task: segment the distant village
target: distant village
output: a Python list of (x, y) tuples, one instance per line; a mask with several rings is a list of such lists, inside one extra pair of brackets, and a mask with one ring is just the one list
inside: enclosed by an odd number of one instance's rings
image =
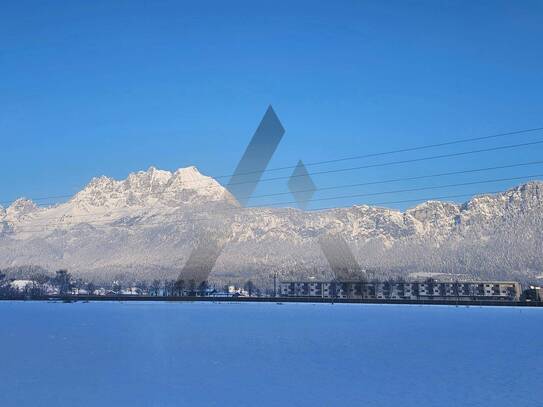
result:
[(176, 296), (255, 296), (270, 295), (269, 290), (263, 292), (249, 280), (241, 287), (234, 285), (228, 285), (219, 288), (209, 284), (207, 281), (197, 282), (193, 280), (186, 281), (182, 280), (157, 280), (136, 282), (126, 286), (120, 281), (113, 281), (109, 284), (99, 284), (92, 282), (88, 282), (80, 278), (75, 278), (66, 270), (58, 270), (53, 277), (45, 274), (39, 274), (30, 279), (21, 279), (7, 278), (5, 273), (0, 272), (0, 297), (18, 297), (22, 295), (30, 297), (36, 297), (52, 295), (95, 296), (153, 296), (157, 297)]
[(101, 297), (105, 298), (134, 297), (196, 297), (232, 298), (239, 297), (263, 297), (313, 299), (404, 301), (436, 300), (447, 301), (498, 301), (521, 302), (541, 302), (543, 298), (543, 289), (538, 286), (528, 286), (524, 290), (518, 282), (490, 281), (450, 281), (444, 282), (428, 278), (423, 281), (320, 281), (290, 281), (274, 282), (274, 288), (258, 288), (250, 279), (241, 286), (230, 284), (219, 287), (210, 284), (206, 281), (164, 280), (143, 281), (127, 285), (119, 281), (113, 281), (107, 285), (101, 285), (78, 278), (74, 278), (67, 270), (59, 270), (52, 276), (43, 273), (27, 279), (7, 278), (6, 274), (0, 271), (0, 299), (30, 299), (48, 297), (69, 297), (80, 298)]

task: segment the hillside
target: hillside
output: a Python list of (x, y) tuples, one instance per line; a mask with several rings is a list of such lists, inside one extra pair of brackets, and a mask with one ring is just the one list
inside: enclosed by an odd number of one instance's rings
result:
[(193, 166), (172, 173), (153, 168), (132, 174), (120, 181), (105, 177), (96, 178), (64, 204), (43, 208), (26, 199), (19, 199), (7, 208), (0, 208), (0, 268), (14, 268), (31, 265), (51, 269), (66, 268), (87, 278), (114, 279), (177, 278), (190, 252), (199, 240), (211, 238), (219, 228), (226, 230), (228, 242), (212, 273), (211, 280), (224, 281), (251, 279), (269, 284), (271, 273), (278, 270), (281, 278), (331, 278), (330, 270), (318, 244), (319, 236), (340, 234), (348, 243), (360, 264), (373, 277), (423, 275), (427, 273), (444, 273), (476, 278), (532, 279), (543, 274), (543, 182), (534, 181), (495, 195), (478, 196), (462, 204), (429, 201), (403, 212), (384, 208), (364, 206), (308, 212), (295, 209), (255, 208), (241, 209), (231, 194), (214, 179), (203, 175)]

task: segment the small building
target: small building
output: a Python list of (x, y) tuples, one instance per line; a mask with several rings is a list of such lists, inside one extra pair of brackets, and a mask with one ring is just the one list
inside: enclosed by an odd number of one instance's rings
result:
[(12, 288), (20, 292), (22, 292), (31, 287), (34, 285), (34, 281), (30, 280), (25, 280), (21, 279), (19, 280), (12, 280), (10, 284)]

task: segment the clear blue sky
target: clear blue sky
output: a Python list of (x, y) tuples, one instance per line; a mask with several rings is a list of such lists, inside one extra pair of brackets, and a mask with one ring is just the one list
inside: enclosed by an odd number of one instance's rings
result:
[[(298, 159), (316, 161), (527, 128), (543, 126), (543, 2), (458, 1), (426, 2), (388, 1), (286, 2), (75, 1), (4, 1), (0, 9), (0, 133), (1, 142), (0, 179), (1, 202), (20, 196), (37, 197), (76, 192), (94, 176), (106, 175), (118, 178), (153, 165), (168, 170), (195, 164), (203, 173), (213, 175), (231, 173), (269, 103), (273, 105), (287, 131), (270, 166), (295, 165)], [(542, 145), (475, 156), (315, 177), (318, 187), (395, 177), (543, 159)], [(543, 173), (543, 165), (526, 168), (379, 187), (320, 192), (315, 198), (428, 185)], [(312, 203), (312, 208), (504, 189), (517, 181), (433, 191)], [(543, 132), (529, 135), (422, 152), (312, 168), (319, 170), (543, 139)], [(286, 181), (262, 185), (258, 192), (286, 191)], [(403, 208), (410, 205), (388, 205)]]

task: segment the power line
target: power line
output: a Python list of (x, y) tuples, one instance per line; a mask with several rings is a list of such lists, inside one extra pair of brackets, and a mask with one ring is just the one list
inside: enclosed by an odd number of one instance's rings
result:
[[(528, 162), (524, 162), (499, 166), (470, 169), (448, 172), (409, 177), (380, 180), (354, 184), (330, 186), (326, 187), (316, 187), (313, 191), (322, 191), (338, 189), (344, 189), (361, 186), (376, 185), (398, 182), (437, 178), (445, 176), (464, 174), (511, 168), (534, 165), (543, 164), (543, 161), (530, 161)], [(291, 195), (290, 191), (286, 192), (258, 195), (257, 195), (252, 198), (259, 198), (286, 195)], [(88, 214), (84, 215), (80, 215), (70, 216), (71, 219), (77, 219), (91, 217), (95, 217), (97, 214)], [(124, 208), (112, 209), (106, 212), (107, 214), (123, 212), (127, 212), (127, 207)], [(65, 214), (60, 217), (50, 218), (46, 218), (49, 220), (61, 219), (67, 215)], [(150, 193), (145, 195), (162, 195), (164, 192), (158, 192), (156, 193)], [(299, 190), (291, 192), (294, 193), (311, 191), (309, 190)], [(265, 205), (267, 204), (251, 205), (251, 207), (267, 206)], [(154, 208), (160, 201), (156, 201), (150, 208)], [(290, 204), (295, 202), (289, 202)]]
[[(481, 184), (517, 180), (529, 178), (542, 177), (543, 174), (535, 174), (531, 175), (487, 180), (450, 184), (416, 188), (388, 191), (357, 194), (321, 198), (308, 200), (308, 202), (313, 202), (333, 200), (341, 199), (362, 197), (401, 193), (446, 188), (448, 188)], [(285, 202), (269, 203), (264, 206), (270, 206), (294, 204), (298, 201), (289, 201)], [(259, 207), (257, 206), (247, 206), (250, 208)]]
[[(437, 196), (414, 199), (412, 199), (389, 201), (373, 202), (365, 204), (369, 206), (397, 204), (405, 203), (418, 202), (422, 201), (424, 202), (436, 200), (452, 199), (456, 198), (467, 197), (478, 197), (485, 196), (502, 193), (504, 191), (488, 191), (475, 194), (457, 194), (441, 196)], [(321, 208), (312, 212), (317, 212), (329, 210), (341, 209), (350, 208), (354, 205), (348, 205), (350, 206), (328, 207)]]
[[(411, 159), (393, 161), (371, 164), (360, 166), (313, 172), (307, 174), (311, 176), (352, 171), (371, 168), (375, 168), (388, 166), (405, 164), (419, 162), (470, 155), (487, 152), (504, 150), (543, 144), (543, 140), (538, 141), (506, 145), (483, 149), (471, 150), (454, 153), (444, 154)], [(269, 178), (260, 180), (259, 182), (267, 182), (285, 179), (289, 179), (307, 175), (301, 174), (303, 175), (294, 175)], [(47, 197), (35, 198), (31, 200), (39, 200), (54, 199), (60, 197), (71, 197), (71, 195), (66, 195), (62, 196), (58, 195), (55, 197)], [(253, 181), (234, 183), (230, 185), (233, 185), (245, 184)], [(158, 194), (167, 193), (165, 192), (155, 193)], [(13, 201), (3, 201), (4, 203)], [(204, 181), (195, 181), (201, 183)]]
[(280, 177), (269, 178), (258, 181), (261, 182), (273, 181), (283, 179), (288, 179), (296, 177), (304, 177), (308, 175), (318, 175), (351, 171), (370, 168), (374, 168), (394, 165), (403, 164), (426, 161), (438, 159), (455, 157), (481, 153), (485, 152), (496, 151), (521, 147), (543, 144), (543, 140), (539, 141), (508, 145), (484, 149), (472, 150), (454, 153), (438, 155), (412, 159), (393, 161), (383, 163), (371, 164), (361, 166), (314, 172), (306, 174), (295, 175)]
[[(296, 193), (342, 189), (357, 187), (362, 186), (376, 185), (388, 183), (434, 178), (453, 175), (457, 175), (501, 169), (513, 168), (517, 167), (543, 164), (543, 161), (531, 161), (529, 162), (525, 162), (513, 164), (472, 169), (471, 169), (425, 175), (400, 178), (395, 178), (384, 180), (352, 184), (340, 185), (324, 187), (316, 187), (313, 189), (290, 191), (249, 196), (245, 198), (259, 199), (260, 198), (287, 195)], [(167, 192), (157, 192), (155, 193), (148, 193), (147, 196), (162, 195)], [(119, 209), (119, 211), (123, 211), (125, 209)]]
[[(432, 186), (397, 190), (369, 193), (349, 195), (337, 196), (324, 198), (312, 199), (308, 200), (308, 202), (315, 202), (350, 198), (382, 195), (404, 193), (456, 187), (482, 184), (515, 180), (526, 179), (543, 176), (543, 174), (532, 174), (532, 175), (504, 178), (493, 179), (443, 185)], [(239, 211), (241, 212), (245, 209), (263, 208), (264, 209), (278, 205), (296, 204), (295, 200), (294, 201), (284, 202), (272, 203), (264, 205), (254, 206), (249, 206), (245, 208), (237, 207), (224, 208), (221, 210), (215, 208), (214, 213), (221, 212)], [(54, 223), (36, 224), (30, 226), (46, 227), (51, 226), (68, 225), (72, 224), (67, 222), (63, 223), (59, 222)], [(209, 217), (203, 218), (191, 217), (190, 221), (193, 222), (201, 220), (209, 220)], [(152, 223), (137, 223), (136, 226), (143, 226), (152, 225)], [(117, 227), (116, 225), (109, 224), (106, 226)], [(118, 225), (120, 227), (128, 227), (128, 225)], [(163, 224), (163, 222), (159, 222), (155, 224)], [(77, 219), (73, 217), (69, 219)], [(89, 224), (89, 222), (84, 223)]]
[[(539, 127), (495, 134), (491, 135), (468, 138), (439, 143), (418, 146), (380, 152), (346, 157), (335, 159), (304, 163), (305, 167), (341, 162), (381, 156), (399, 153), (409, 152), (460, 144), (497, 138), (539, 131), (543, 130), (543, 127)], [(296, 165), (289, 166), (277, 167), (260, 171), (247, 172), (239, 175), (248, 175), (250, 174), (277, 171), (296, 168)], [(231, 177), (232, 174), (228, 175), (222, 175), (214, 177), (215, 179)]]
[(252, 196), (253, 199), (267, 197), (286, 195), (294, 193), (298, 193), (339, 189), (382, 184), (389, 183), (434, 178), (453, 175), (457, 175), (501, 169), (513, 168), (517, 167), (541, 164), (543, 164), (543, 161), (534, 161), (528, 162), (507, 165), (481, 168), (448, 172), (427, 175), (398, 178), (394, 178), (385, 180), (343, 185), (324, 187), (317, 187), (313, 189), (300, 190), (276, 193), (265, 194)]

